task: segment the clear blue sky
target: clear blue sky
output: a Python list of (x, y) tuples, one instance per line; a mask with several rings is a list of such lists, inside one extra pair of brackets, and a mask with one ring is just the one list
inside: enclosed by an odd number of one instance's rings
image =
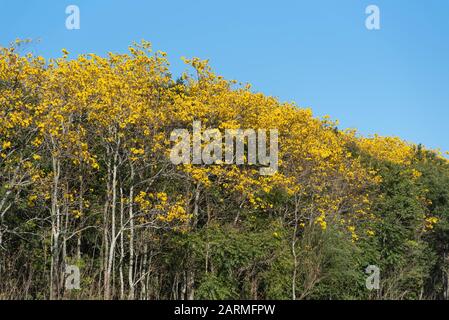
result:
[[(255, 90), (279, 97), (283, 101), (295, 101), (300, 107), (311, 107), (317, 115), (329, 114), (333, 119), (339, 119), (342, 127), (356, 127), (364, 134), (395, 135), (410, 141), (449, 151), (449, 0), (367, 0), (249, 1), (203, 1), (129, 0), (125, 1), (89, 0), (56, 1), (50, 0), (0, 0), (0, 45), (5, 45), (17, 38), (40, 39), (40, 43), (31, 45), (33, 52), (48, 57), (58, 57), (61, 48), (67, 48), (72, 54), (91, 53), (104, 54), (108, 51), (123, 52), (132, 41), (144, 38), (153, 43), (155, 49), (168, 52), (174, 75), (179, 74), (185, 68), (180, 60), (181, 56), (210, 59), (212, 67), (227, 78), (252, 83)], [(365, 8), (371, 4), (378, 5), (381, 11), (381, 31), (370, 31), (365, 28)], [(81, 11), (81, 29), (70, 31), (65, 28), (65, 7), (71, 4), (78, 5)]]

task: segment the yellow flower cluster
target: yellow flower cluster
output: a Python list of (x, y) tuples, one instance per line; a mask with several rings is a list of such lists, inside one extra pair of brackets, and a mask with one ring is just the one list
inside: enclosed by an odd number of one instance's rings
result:
[[(163, 175), (174, 177), (184, 183), (184, 188), (200, 189), (209, 197), (218, 194), (239, 209), (283, 215), (286, 207), (294, 203), (305, 216), (303, 221), (316, 222), (324, 231), (332, 221), (340, 221), (363, 232), (363, 222), (374, 218), (371, 213), (372, 196), (367, 191), (382, 181), (376, 170), (366, 169), (360, 158), (349, 151), (348, 145), (354, 145), (359, 150), (378, 159), (405, 165), (409, 164), (415, 147), (397, 138), (376, 136), (367, 138), (360, 137), (353, 131), (342, 132), (336, 129), (337, 122), (315, 117), (310, 109), (301, 108), (293, 103), (281, 103), (278, 99), (253, 92), (250, 85), (239, 85), (213, 73), (207, 62), (196, 58), (184, 60), (195, 71), (193, 75), (184, 74), (181, 82), (174, 82), (168, 70), (168, 62), (163, 52), (152, 53), (150, 43), (144, 42), (131, 46), (128, 54), (109, 54), (106, 58), (91, 54), (68, 60), (68, 52), (61, 58), (47, 61), (41, 57), (20, 56), (10, 49), (0, 49), (0, 80), (4, 83), (11, 81), (21, 81), (27, 90), (16, 90), (6, 85), (0, 96), (0, 161), (11, 163), (32, 159), (28, 165), (33, 181), (49, 181), (52, 176), (39, 173), (42, 168), (58, 169), (58, 165), (74, 175), (101, 175), (100, 181), (110, 190), (112, 177), (128, 182), (138, 178), (150, 182)], [(206, 127), (224, 129), (250, 128), (255, 129), (277, 129), (279, 133), (279, 170), (274, 176), (260, 176), (257, 165), (210, 165), (187, 165), (171, 166), (168, 157), (171, 146), (168, 136), (173, 128), (190, 128), (193, 120), (199, 120)], [(152, 193), (142, 191), (131, 199), (143, 215), (155, 209), (161, 222), (186, 221), (190, 216), (193, 195), (187, 191), (180, 200), (175, 191)], [(8, 153), (20, 136), (27, 137), (28, 143), (21, 158)], [(422, 175), (418, 170), (411, 170), (410, 175), (417, 180)], [(358, 239), (354, 229), (350, 232), (353, 239)], [(428, 226), (437, 223), (429, 220)], [(30, 95), (40, 98), (30, 100)]]

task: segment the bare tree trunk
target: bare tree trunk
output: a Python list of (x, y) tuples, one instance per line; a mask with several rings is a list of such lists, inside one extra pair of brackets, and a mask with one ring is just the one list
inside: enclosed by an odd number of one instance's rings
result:
[(194, 300), (194, 292), (195, 294), (194, 288), (195, 274), (194, 267), (192, 266), (187, 273), (187, 300)]
[(114, 263), (115, 250), (116, 242), (116, 223), (115, 219), (116, 211), (117, 186), (117, 172), (118, 168), (117, 164), (118, 152), (117, 150), (114, 155), (114, 158), (112, 174), (112, 188), (111, 211), (111, 243), (109, 249), (108, 263), (107, 272), (105, 278), (105, 284), (106, 282), (105, 291), (105, 299), (111, 299), (111, 276)]
[(58, 298), (59, 287), (60, 269), (60, 260), (59, 262), (60, 248), (59, 238), (60, 234), (60, 217), (58, 201), (59, 180), (60, 176), (60, 161), (54, 155), (52, 158), (53, 180), (51, 202), (51, 214), (52, 234), (51, 241), (52, 239), (51, 254), (50, 286), (50, 299)]
[(131, 175), (130, 179), (131, 181), (131, 185), (129, 193), (130, 204), (129, 205), (130, 232), (129, 245), (129, 259), (128, 274), (129, 290), (129, 294), (128, 299), (133, 300), (135, 295), (134, 288), (134, 277), (133, 273), (134, 263), (134, 214), (133, 210), (134, 192), (133, 179), (134, 181), (134, 168), (132, 162), (130, 166), (131, 170)]
[(298, 263), (298, 259), (296, 251), (297, 236), (298, 226), (298, 209), (297, 200), (295, 205), (294, 220), (294, 226), (291, 244), (291, 248), (293, 259), (293, 266), (292, 281), (291, 286), (292, 284), (292, 300), (296, 300), (297, 299), (296, 292), (296, 283), (297, 273)]
[(195, 191), (194, 200), (193, 219), (193, 227), (195, 228), (198, 221), (199, 209), (200, 188), (200, 185), (197, 185)]
[(172, 286), (172, 296), (173, 300), (179, 300), (178, 294), (179, 290), (179, 275), (177, 272), (174, 277), (173, 283)]
[(142, 264), (140, 276), (141, 278), (141, 299), (145, 299), (146, 295), (147, 288), (146, 287), (146, 282), (145, 280), (147, 276), (147, 262), (148, 256), (147, 252), (148, 248), (148, 245), (145, 241), (144, 248), (144, 255), (142, 260)]
[(251, 297), (253, 300), (257, 300), (258, 298), (258, 281), (257, 276), (255, 271), (253, 270), (251, 277)]
[(4, 225), (4, 217), (6, 213), (11, 205), (7, 206), (6, 205), (7, 200), (9, 196), (12, 192), (11, 190), (7, 190), (5, 194), (0, 203), (0, 248), (2, 247), (3, 241), (3, 237), (4, 229), (3, 231)]
[[(63, 239), (62, 244), (62, 255), (61, 259), (62, 265), (62, 270), (65, 270), (65, 267), (67, 263), (67, 236), (69, 217), (69, 209), (68, 198), (64, 199), (64, 206), (63, 210), (64, 214), (60, 219), (64, 219), (64, 230), (62, 230)], [(64, 294), (65, 293), (64, 282), (65, 278), (65, 274), (62, 274), (61, 278), (60, 276), (59, 286)], [(68, 186), (66, 186), (66, 194), (68, 194)]]
[[(80, 186), (79, 205), (79, 213), (81, 217), (83, 217), (84, 211), (84, 182), (82, 174), (80, 174)], [(81, 253), (82, 237), (82, 233), (80, 230), (77, 234), (77, 239), (76, 254), (76, 258), (78, 262), (81, 260)]]
[(125, 254), (124, 247), (124, 235), (123, 231), (124, 225), (124, 199), (123, 188), (120, 188), (120, 198), (121, 196), (120, 206), (120, 257), (119, 269), (120, 285), (120, 299), (123, 300), (124, 298), (124, 283), (123, 264)]
[[(195, 256), (191, 255), (187, 258), (190, 258), (190, 263), (187, 263), (188, 267), (185, 276), (185, 290), (184, 295), (187, 300), (194, 300), (194, 287), (195, 277), (194, 262)], [(193, 226), (196, 227), (198, 221), (199, 215), (199, 209), (200, 189), (200, 185), (198, 184), (195, 190), (194, 199), (193, 217), (194, 221), (193, 222)]]
[(110, 203), (111, 187), (111, 167), (109, 162), (108, 167), (107, 195), (106, 200), (104, 205), (103, 222), (103, 239), (102, 248), (101, 252), (103, 256), (102, 262), (103, 266), (104, 282), (104, 292), (103, 292), (105, 300), (109, 299), (110, 285), (110, 281), (108, 277), (108, 265), (109, 265), (108, 261), (109, 253), (108, 255), (109, 241), (109, 236), (108, 232), (109, 226), (109, 215), (108, 217)]
[(187, 273), (185, 270), (183, 273), (181, 287), (181, 293), (180, 300), (184, 300), (186, 299), (187, 287)]

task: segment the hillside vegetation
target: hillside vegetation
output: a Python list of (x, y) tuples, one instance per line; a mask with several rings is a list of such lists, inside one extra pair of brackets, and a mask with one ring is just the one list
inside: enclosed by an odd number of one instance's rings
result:
[[(227, 80), (213, 73), (207, 63), (198, 59), (184, 60), (191, 70), (175, 81), (171, 75), (164, 52), (152, 52), (150, 43), (142, 42), (129, 48), (129, 54), (110, 54), (106, 57), (88, 54), (71, 59), (64, 49), (62, 58), (51, 60), (17, 53), (19, 45), (0, 50), (0, 299), (384, 299), (442, 299), (448, 296), (449, 248), (449, 163), (440, 153), (391, 137), (362, 137), (354, 131), (341, 131), (331, 119), (314, 117), (311, 110), (252, 91), (250, 86)], [(279, 129), (279, 171), (271, 176), (261, 176), (257, 165), (174, 165), (170, 160), (170, 133), (177, 128), (191, 129), (194, 120), (201, 121), (203, 128), (228, 128)], [(64, 277), (66, 264), (78, 266), (81, 272), (80, 290), (67, 290)], [(365, 270), (370, 264), (380, 267), (380, 291), (365, 288)]]

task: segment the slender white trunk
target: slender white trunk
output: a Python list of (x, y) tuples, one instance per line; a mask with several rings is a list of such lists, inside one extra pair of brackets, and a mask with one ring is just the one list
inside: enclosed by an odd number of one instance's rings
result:
[(116, 223), (115, 219), (116, 211), (117, 186), (117, 162), (118, 152), (116, 152), (114, 156), (114, 160), (112, 174), (112, 188), (111, 211), (111, 243), (109, 249), (107, 270), (105, 278), (106, 285), (105, 290), (105, 299), (111, 299), (111, 276), (114, 263), (114, 259), (116, 243)]
[(134, 169), (131, 163), (131, 185), (129, 195), (130, 204), (129, 205), (130, 232), (129, 247), (129, 259), (128, 274), (129, 290), (129, 294), (128, 299), (133, 300), (135, 296), (134, 287), (134, 277), (133, 273), (134, 263), (134, 214), (133, 209), (134, 189), (133, 185), (134, 173)]
[(58, 297), (59, 286), (60, 270), (60, 260), (59, 262), (60, 246), (59, 240), (60, 232), (60, 219), (58, 199), (59, 184), (60, 172), (60, 161), (54, 155), (52, 158), (53, 180), (51, 202), (51, 212), (52, 234), (51, 259), (50, 282), (50, 299), (54, 299)]
[(297, 276), (298, 260), (296, 250), (297, 237), (298, 225), (298, 207), (297, 202), (295, 206), (294, 219), (294, 226), (291, 244), (291, 248), (293, 259), (293, 266), (292, 281), (291, 286), (292, 284), (292, 300), (296, 300), (297, 299), (296, 292), (296, 280)]
[(124, 189), (120, 188), (120, 195), (121, 199), (120, 204), (120, 261), (119, 266), (120, 288), (120, 299), (123, 300), (124, 298), (124, 283), (123, 264), (125, 254), (124, 247), (124, 234), (122, 230), (123, 230), (124, 226), (124, 197), (123, 190)]

